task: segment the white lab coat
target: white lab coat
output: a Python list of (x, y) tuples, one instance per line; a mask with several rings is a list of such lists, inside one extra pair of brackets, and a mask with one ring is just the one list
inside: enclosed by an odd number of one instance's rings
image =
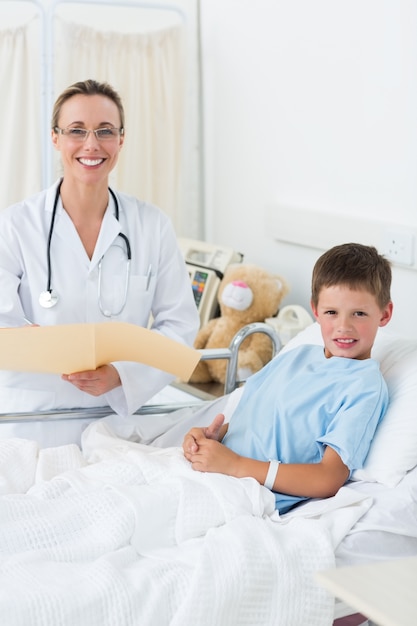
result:
[[(52, 309), (41, 308), (38, 295), (47, 288), (47, 241), (57, 184), (0, 212), (0, 327), (22, 326), (25, 317), (40, 325), (109, 321), (113, 319), (147, 327), (151, 317), (154, 331), (191, 346), (198, 329), (199, 320), (186, 267), (178, 248), (173, 227), (166, 215), (156, 207), (116, 191), (119, 207), (119, 222), (115, 217), (115, 206), (111, 195), (92, 259), (88, 258), (74, 225), (59, 200), (51, 243), (52, 288), (59, 294), (59, 301)], [(80, 407), (109, 406), (120, 416), (130, 415), (172, 380), (172, 376), (144, 365), (130, 362), (116, 362), (122, 386), (100, 397), (94, 397), (82, 392), (56, 375), (0, 371), (0, 413), (33, 411)], [(115, 313), (123, 302), (126, 276), (126, 246), (118, 232), (124, 233), (130, 241), (132, 258), (126, 306), (120, 314), (109, 319), (100, 310), (98, 299), (98, 265), (102, 256), (102, 307)]]

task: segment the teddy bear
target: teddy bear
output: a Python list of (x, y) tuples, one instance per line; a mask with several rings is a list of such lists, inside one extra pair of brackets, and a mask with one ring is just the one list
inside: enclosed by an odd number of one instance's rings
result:
[[(282, 276), (272, 274), (260, 267), (252, 264), (235, 263), (228, 266), (219, 287), (217, 297), (220, 309), (220, 317), (213, 318), (199, 330), (194, 343), (196, 349), (228, 348), (236, 333), (245, 325), (255, 322), (262, 322), (268, 317), (275, 316), (284, 297), (290, 290)], [(272, 346), (270, 338), (261, 332), (250, 335), (242, 342), (238, 356), (238, 380), (242, 381), (252, 374), (260, 370), (272, 357)], [(219, 382), (224, 383), (226, 378), (227, 360), (223, 359), (200, 361), (189, 380), (195, 383)]]

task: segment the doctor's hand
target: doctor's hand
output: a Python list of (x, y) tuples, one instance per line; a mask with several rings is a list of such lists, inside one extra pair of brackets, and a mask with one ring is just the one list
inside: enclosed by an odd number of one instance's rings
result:
[(106, 364), (94, 370), (85, 371), (62, 375), (62, 379), (72, 384), (80, 390), (85, 392), (93, 396), (99, 396), (108, 392), (121, 385), (121, 382), (119, 374), (116, 368), (110, 364)]

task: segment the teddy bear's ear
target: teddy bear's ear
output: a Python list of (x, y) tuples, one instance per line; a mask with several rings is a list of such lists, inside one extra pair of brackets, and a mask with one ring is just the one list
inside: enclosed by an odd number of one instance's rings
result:
[(237, 271), (240, 273), (242, 271), (242, 267), (246, 267), (241, 263), (230, 263), (226, 268), (223, 274), (223, 280), (228, 280), (229, 276), (233, 275)]
[(285, 297), (289, 292), (289, 286), (285, 280), (280, 276), (279, 275), (275, 275), (274, 277), (278, 287), (281, 293), (281, 299)]

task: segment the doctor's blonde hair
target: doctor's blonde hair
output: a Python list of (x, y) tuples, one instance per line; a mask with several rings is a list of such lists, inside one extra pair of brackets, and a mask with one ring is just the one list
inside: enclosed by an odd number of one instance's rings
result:
[(77, 82), (65, 89), (58, 97), (54, 104), (51, 122), (51, 126), (52, 130), (59, 126), (59, 117), (63, 104), (72, 97), (78, 95), (84, 95), (88, 96), (97, 95), (101, 95), (109, 99), (114, 102), (118, 109), (120, 117), (120, 127), (124, 129), (125, 120), (123, 104), (121, 98), (118, 93), (114, 90), (112, 86), (105, 82), (99, 82), (92, 79)]

